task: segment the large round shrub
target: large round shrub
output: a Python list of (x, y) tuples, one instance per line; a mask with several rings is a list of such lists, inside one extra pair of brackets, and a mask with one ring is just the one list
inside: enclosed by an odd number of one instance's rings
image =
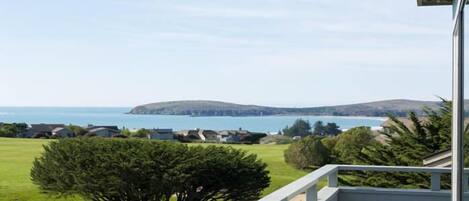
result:
[(299, 141), (293, 142), (289, 147), (284, 153), (285, 161), (290, 164), (300, 169), (312, 168), (322, 166), (326, 164), (330, 161), (330, 154), (328, 149), (322, 144), (321, 140), (322, 138), (314, 136), (309, 136)]
[(358, 157), (363, 148), (370, 145), (371, 143), (375, 142), (373, 134), (370, 127), (357, 127), (348, 130), (337, 137), (337, 141), (333, 149), (338, 158), (341, 163), (352, 164), (360, 163), (356, 161)]
[[(64, 139), (52, 142), (46, 147), (41, 157), (35, 160), (31, 172), (32, 181), (46, 193), (59, 196), (78, 195), (88, 200), (99, 201), (140, 201), (169, 200), (172, 196), (177, 195), (178, 200), (196, 201), (201, 200), (213, 200), (219, 197), (226, 200), (254, 200), (258, 199), (262, 190), (269, 185), (270, 179), (265, 164), (256, 159), (256, 155), (249, 155), (242, 151), (230, 148), (210, 147), (190, 147), (177, 143), (122, 139), (84, 138), (80, 139)], [(246, 193), (246, 198), (240, 198), (236, 189), (244, 189)], [(235, 173), (238, 178), (234, 178)]]

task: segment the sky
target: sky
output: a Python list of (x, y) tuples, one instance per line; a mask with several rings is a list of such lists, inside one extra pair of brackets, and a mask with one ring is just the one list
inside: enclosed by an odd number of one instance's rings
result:
[(451, 7), (417, 7), (416, 0), (362, 0), (358, 1), (304, 0), (180, 0), (176, 1), (158, 0), (83, 0), (77, 1), (41, 0), (0, 0), (0, 106), (133, 106), (153, 102), (179, 100), (215, 100), (246, 104), (299, 107), (345, 104), (390, 99), (437, 100), (437, 96), (449, 98), (451, 94)]

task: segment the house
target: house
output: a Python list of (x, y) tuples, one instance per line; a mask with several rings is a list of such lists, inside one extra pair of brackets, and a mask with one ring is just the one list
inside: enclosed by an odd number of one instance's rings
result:
[(213, 130), (208, 130), (200, 129), (198, 130), (198, 134), (204, 142), (205, 141), (210, 141), (215, 142), (213, 141), (218, 141), (218, 137), (219, 133)]
[(98, 126), (90, 124), (85, 128), (85, 129), (89, 131), (90, 130), (92, 130), (98, 128), (105, 128), (113, 130), (119, 131), (119, 130), (118, 126)]
[(58, 127), (52, 130), (52, 136), (54, 136), (62, 138), (70, 137), (74, 137), (75, 133), (74, 135), (73, 131), (66, 127)]
[(218, 141), (223, 142), (242, 142), (242, 141), (252, 135), (251, 134), (249, 131), (240, 129), (238, 130), (224, 130), (219, 132)]
[(110, 126), (108, 125), (100, 126), (89, 124), (85, 129), (88, 131), (88, 135), (94, 135), (102, 137), (112, 137), (115, 135), (119, 135), (120, 133), (118, 126)]
[(288, 144), (292, 142), (292, 138), (287, 136), (276, 134), (278, 135), (267, 135), (267, 136), (260, 139), (260, 144)]
[(241, 137), (237, 135), (220, 135), (223, 136), (219, 138), (219, 142), (223, 142), (234, 143), (241, 142)]
[(119, 130), (112, 129), (105, 127), (98, 127), (100, 128), (95, 128), (88, 131), (88, 135), (93, 135), (101, 137), (113, 137), (114, 135), (118, 135), (120, 134)]
[(246, 130), (238, 129), (240, 130), (226, 130), (220, 131), (220, 134), (223, 135), (238, 135), (243, 136), (250, 135), (250, 132)]
[(427, 167), (451, 167), (452, 163), (452, 154), (451, 150), (445, 150), (438, 152), (425, 157), (423, 160), (423, 165)]
[(219, 132), (219, 135), (217, 137), (217, 141), (222, 142), (227, 142), (227, 138), (230, 137), (230, 134), (226, 132)]
[(174, 134), (172, 129), (151, 129), (149, 134), (147, 135), (148, 139), (161, 140), (174, 140), (175, 138)]
[(296, 140), (301, 140), (303, 138), (300, 136), (295, 136), (291, 139)]
[(28, 138), (35, 137), (47, 137), (52, 135), (53, 134), (52, 131), (57, 128), (63, 128), (66, 126), (63, 124), (46, 124), (40, 123), (42, 124), (31, 124), (27, 131), (18, 135), (18, 137)]
[(199, 130), (197, 129), (192, 129), (190, 130), (182, 130), (177, 132), (176, 135), (180, 136), (181, 139), (185, 141), (200, 140), (202, 140), (201, 136), (199, 134)]

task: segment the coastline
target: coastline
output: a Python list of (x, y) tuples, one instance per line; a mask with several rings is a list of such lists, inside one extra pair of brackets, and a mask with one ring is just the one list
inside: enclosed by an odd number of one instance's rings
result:
[(17, 107), (11, 108), (0, 107), (0, 122), (9, 123), (24, 123), (31, 124), (48, 123), (52, 124), (57, 123), (68, 125), (71, 124), (85, 126), (89, 124), (100, 125), (113, 125), (130, 129), (137, 128), (145, 128), (149, 129), (156, 128), (171, 128), (175, 130), (182, 130), (198, 128), (217, 130), (229, 130), (242, 128), (247, 130), (259, 132), (275, 132), (293, 124), (296, 119), (302, 118), (311, 122), (322, 121), (326, 123), (331, 122), (337, 123), (341, 129), (346, 129), (358, 126), (365, 126), (374, 127), (379, 126), (387, 119), (383, 117), (337, 116), (294, 115), (244, 116), (199, 116), (192, 118), (194, 116), (174, 115), (132, 115), (124, 114), (128, 108), (29, 108), (21, 108)]

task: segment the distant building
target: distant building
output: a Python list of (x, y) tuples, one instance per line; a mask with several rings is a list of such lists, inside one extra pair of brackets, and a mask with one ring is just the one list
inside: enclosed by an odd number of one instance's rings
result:
[(92, 130), (98, 128), (105, 128), (113, 130), (119, 131), (119, 130), (118, 126), (100, 126), (89, 124), (85, 129), (89, 131), (90, 130)]
[(241, 142), (241, 137), (237, 135), (220, 135), (223, 136), (219, 138), (219, 141), (222, 142), (234, 143)]
[(220, 134), (225, 135), (237, 135), (244, 136), (252, 134), (249, 131), (240, 129), (238, 130), (224, 130), (220, 131)]
[(88, 135), (95, 135), (101, 137), (113, 137), (114, 135), (118, 135), (120, 134), (119, 130), (112, 129), (105, 127), (98, 127), (100, 128), (95, 128), (88, 131)]
[(289, 136), (279, 135), (267, 135), (267, 136), (260, 139), (260, 144), (287, 144), (292, 142), (292, 138), (288, 137)]
[(430, 155), (424, 158), (423, 161), (423, 165), (427, 167), (451, 167), (452, 163), (452, 154), (451, 150), (444, 150)]
[(149, 134), (147, 135), (148, 139), (157, 140), (170, 140), (168, 141), (174, 140), (174, 134), (172, 129), (151, 129)]
[(61, 138), (74, 137), (74, 135), (73, 131), (68, 128), (64, 127), (58, 127), (52, 130), (52, 136), (56, 136)]
[(291, 139), (296, 140), (301, 140), (302, 137), (300, 136), (295, 136)]
[(217, 139), (218, 137), (217, 141), (222, 142), (227, 142), (227, 138), (231, 136), (226, 132), (219, 132), (219, 136), (218, 134)]
[(209, 130), (199, 129), (198, 132), (199, 137), (204, 141), (211, 141), (213, 142), (218, 141), (218, 137), (219, 133), (213, 130)]
[(193, 140), (202, 140), (201, 136), (199, 134), (199, 130), (195, 129), (191, 130), (182, 130), (177, 132), (176, 134), (182, 138), (182, 140), (192, 141)]
[(214, 141), (212, 142), (218, 141), (218, 137), (219, 133), (218, 132), (213, 130), (199, 129), (193, 129), (189, 130), (182, 130), (176, 133), (184, 141), (191, 141), (198, 140), (206, 142), (207, 141)]
[(238, 130), (224, 130), (219, 132), (218, 141), (223, 142), (241, 142), (246, 138), (247, 138), (252, 135), (251, 134), (249, 131), (240, 129)]
[(27, 131), (18, 135), (18, 137), (27, 138), (29, 138), (38, 136), (47, 137), (45, 136), (50, 136), (52, 135), (52, 131), (57, 128), (63, 128), (66, 126), (63, 124), (31, 124)]

